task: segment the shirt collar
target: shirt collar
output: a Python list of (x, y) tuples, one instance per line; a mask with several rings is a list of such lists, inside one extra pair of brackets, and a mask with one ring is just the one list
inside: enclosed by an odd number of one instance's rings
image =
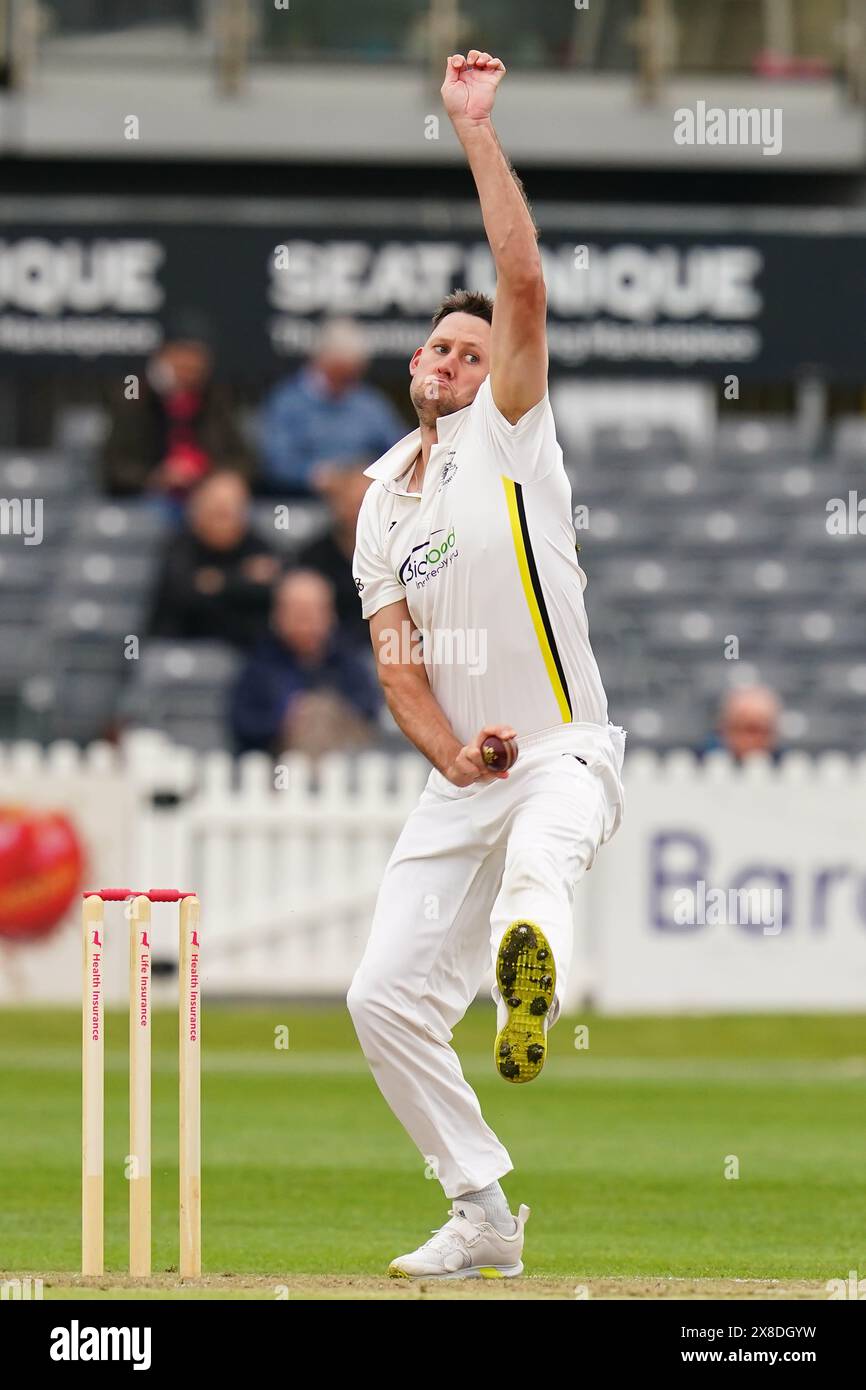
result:
[(365, 476), (380, 480), (387, 484), (394, 481), (406, 472), (420, 445), (420, 428), (411, 432), (400, 440), (375, 462), (364, 470)]
[[(420, 446), (421, 438), (420, 427), (402, 438), (374, 463), (364, 470), (365, 475), (384, 482), (388, 491), (404, 492), (406, 490), (387, 486), (393, 483), (407, 471)], [(459, 410), (438, 418), (436, 423), (437, 435), (437, 442), (442, 443), (453, 439), (471, 407), (467, 406)]]

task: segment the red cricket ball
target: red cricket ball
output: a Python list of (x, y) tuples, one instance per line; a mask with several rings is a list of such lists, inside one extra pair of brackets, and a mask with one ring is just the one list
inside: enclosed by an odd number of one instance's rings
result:
[(483, 737), (481, 744), (481, 750), (484, 763), (491, 771), (501, 772), (509, 770), (516, 760), (518, 752), (517, 743), (515, 739), (504, 740), (493, 734), (488, 734)]
[(83, 847), (74, 823), (62, 813), (21, 806), (0, 805), (0, 936), (17, 941), (30, 941), (50, 934), (59, 924), (71, 904), (80, 885), (84, 863)]

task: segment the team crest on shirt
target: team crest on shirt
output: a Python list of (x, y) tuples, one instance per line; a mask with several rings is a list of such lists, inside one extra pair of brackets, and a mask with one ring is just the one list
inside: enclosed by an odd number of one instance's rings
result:
[(442, 491), (448, 482), (451, 481), (457, 470), (457, 465), (455, 459), (456, 449), (452, 448), (447, 453), (446, 458), (438, 491)]

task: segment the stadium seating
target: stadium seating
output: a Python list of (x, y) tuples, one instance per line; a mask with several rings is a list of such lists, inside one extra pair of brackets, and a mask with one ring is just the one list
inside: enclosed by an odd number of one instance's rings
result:
[(229, 685), (236, 676), (242, 659), (236, 651), (222, 643), (156, 640), (143, 643), (142, 652), (122, 701), (121, 710), (124, 720), (138, 726), (158, 728), (181, 744), (203, 751), (228, 747), (226, 704)]
[[(720, 424), (715, 444), (699, 456), (674, 430), (629, 425), (595, 427), (591, 453), (566, 461), (575, 507), (580, 562), (589, 579), (586, 594), (592, 638), (609, 696), (611, 716), (629, 729), (631, 746), (701, 746), (712, 731), (719, 701), (728, 685), (759, 680), (776, 688), (785, 704), (785, 743), (809, 749), (865, 747), (862, 712), (866, 682), (866, 559), (858, 535), (832, 535), (827, 528), (827, 501), (863, 487), (864, 421), (843, 419), (831, 430), (824, 451), (812, 454), (788, 421), (752, 418)], [(0, 735), (87, 740), (129, 721), (159, 726), (193, 748), (225, 747), (225, 691), (237, 668), (237, 656), (218, 645), (140, 641), (140, 656), (129, 658), (127, 638), (143, 638), (157, 560), (168, 529), (162, 513), (146, 501), (111, 501), (96, 495), (94, 457), (100, 429), (99, 412), (78, 406), (59, 419), (52, 451), (0, 453), (0, 496), (43, 498), (43, 543), (27, 546), (22, 537), (8, 536), (0, 557)], [(252, 525), (290, 561), (328, 524), (326, 510), (317, 501), (287, 501), (288, 526), (275, 526), (277, 499), (256, 498)], [(723, 659), (732, 636), (739, 642), (737, 659)]]

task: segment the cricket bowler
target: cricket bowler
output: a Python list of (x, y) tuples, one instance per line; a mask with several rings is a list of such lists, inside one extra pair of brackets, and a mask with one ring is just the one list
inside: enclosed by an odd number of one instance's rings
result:
[(572, 952), (574, 887), (622, 820), (624, 731), (608, 722), (606, 695), (590, 645), (567, 479), (547, 391), (546, 295), (536, 227), (521, 186), (499, 144), (491, 117), (504, 63), (486, 52), (449, 56), (441, 94), (475, 181), (496, 272), (496, 299), (463, 290), (449, 295), (433, 314), (431, 334), (410, 359), (410, 395), (420, 425), (367, 470), (372, 479), (359, 516), (353, 570), (385, 697), (399, 727), (432, 764), (429, 779), (394, 848), (380, 887), (368, 944), (346, 1000), (375, 1082), (450, 1199), (449, 1220), (421, 1247), (392, 1261), (389, 1274), (409, 1278), (511, 1277), (522, 1273), (526, 1204), (513, 1216), (500, 1182), (514, 1164), (486, 1122), (449, 1041), (493, 964), (498, 1019), (493, 1061), (506, 1082), (533, 1081), (545, 1062), (548, 1030), (559, 1015)]

